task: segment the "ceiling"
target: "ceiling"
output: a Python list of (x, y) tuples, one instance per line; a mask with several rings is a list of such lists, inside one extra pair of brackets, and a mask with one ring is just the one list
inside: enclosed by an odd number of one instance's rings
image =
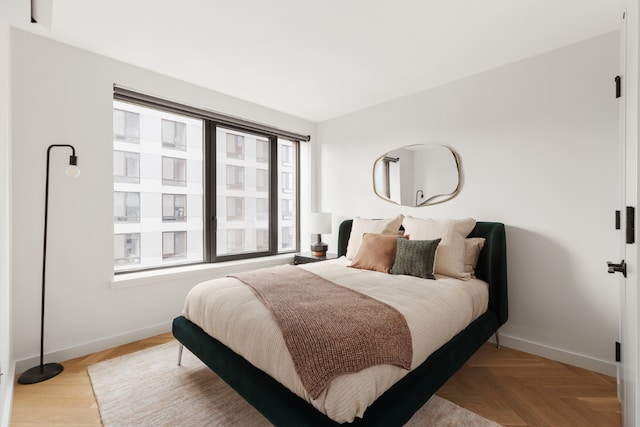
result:
[(23, 27), (53, 39), (233, 96), (316, 122), (325, 120), (423, 90), (618, 29), (620, 25), (625, 0), (225, 0), (35, 0), (39, 3), (53, 2), (50, 29), (39, 28), (35, 23)]

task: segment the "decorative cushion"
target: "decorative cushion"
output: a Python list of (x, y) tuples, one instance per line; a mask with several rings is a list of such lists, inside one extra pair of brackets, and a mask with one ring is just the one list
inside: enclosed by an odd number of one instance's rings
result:
[(484, 245), (486, 239), (479, 237), (475, 237), (473, 238), (465, 238), (465, 243), (464, 271), (470, 274), (470, 277), (475, 278), (475, 267), (476, 267), (479, 255)]
[(475, 226), (476, 220), (472, 218), (458, 219), (432, 219), (428, 218), (424, 219), (407, 216), (403, 219), (403, 224), (406, 233), (411, 235), (411, 239), (420, 240), (431, 240), (439, 238), (442, 239), (438, 247), (438, 254), (435, 265), (435, 273), (465, 280), (470, 279), (470, 273), (465, 271), (464, 267), (465, 245), (465, 239)]
[(352, 260), (359, 250), (362, 240), (363, 234), (365, 233), (388, 234), (397, 235), (399, 229), (404, 217), (403, 215), (399, 215), (394, 218), (388, 219), (370, 219), (355, 217), (353, 221), (350, 236), (347, 247), (346, 258)]
[(405, 240), (401, 238), (397, 238), (397, 248), (395, 261), (391, 270), (391, 274), (398, 274), (409, 275), (429, 279), (435, 279), (434, 272), (434, 268), (436, 257), (436, 252), (441, 239), (429, 240)]
[[(393, 265), (396, 258), (396, 249), (398, 236), (394, 235), (388, 235), (369, 233), (365, 233), (358, 252), (354, 258), (350, 267), (376, 271), (385, 273), (389, 273)], [(404, 236), (404, 239), (408, 239), (410, 236)]]

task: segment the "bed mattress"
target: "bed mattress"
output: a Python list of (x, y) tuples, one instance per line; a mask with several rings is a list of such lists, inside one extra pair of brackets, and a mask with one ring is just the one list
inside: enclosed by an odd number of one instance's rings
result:
[[(203, 282), (193, 288), (187, 297), (182, 315), (282, 384), (336, 422), (350, 422), (361, 416), (369, 405), (409, 371), (390, 365), (378, 365), (356, 373), (343, 375), (334, 379), (318, 398), (312, 399), (303, 386), (297, 374), (281, 333), (269, 311), (255, 296), (249, 287), (236, 279), (227, 277)], [(340, 259), (298, 266), (338, 284), (347, 287), (387, 303), (402, 313), (408, 323), (413, 345), (412, 369), (421, 364), (431, 354), (486, 311), (488, 303), (488, 285), (477, 278), (465, 281), (438, 275), (434, 281), (410, 276), (393, 275), (348, 267), (350, 260)]]

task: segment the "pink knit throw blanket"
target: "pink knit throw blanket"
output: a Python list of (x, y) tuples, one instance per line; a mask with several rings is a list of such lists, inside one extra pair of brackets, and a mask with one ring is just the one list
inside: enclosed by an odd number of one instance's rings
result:
[(412, 340), (406, 320), (396, 309), (371, 297), (339, 285), (298, 267), (288, 265), (231, 275), (251, 287), (255, 295), (271, 312), (282, 333), (303, 386), (315, 400), (333, 379), (343, 374), (357, 372), (372, 366), (382, 364), (391, 364), (409, 370), (412, 362)]

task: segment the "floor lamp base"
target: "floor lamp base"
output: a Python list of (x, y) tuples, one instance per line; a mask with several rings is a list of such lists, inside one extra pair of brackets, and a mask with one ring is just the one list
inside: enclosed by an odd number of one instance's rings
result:
[(32, 384), (41, 382), (47, 380), (56, 376), (62, 372), (64, 368), (61, 364), (57, 363), (46, 363), (48, 364), (40, 365), (36, 366), (26, 371), (19, 377), (18, 382), (20, 384)]

